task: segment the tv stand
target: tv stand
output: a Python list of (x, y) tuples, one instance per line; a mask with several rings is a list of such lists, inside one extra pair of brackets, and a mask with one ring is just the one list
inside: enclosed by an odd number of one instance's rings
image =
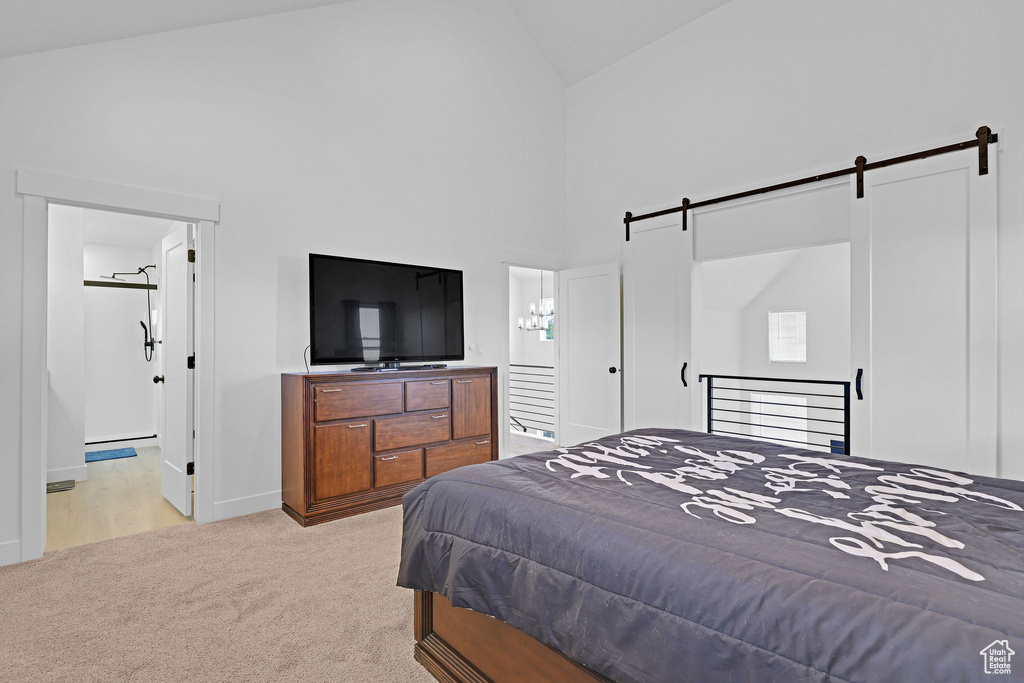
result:
[(428, 477), (457, 467), (490, 461), (498, 458), (498, 380), (496, 367), (463, 366), (443, 369), (408, 369), (387, 373), (352, 372), (282, 373), (282, 499), (284, 511), (304, 526), (402, 503), (402, 496)]
[(405, 370), (418, 370), (441, 369), (447, 368), (447, 364), (404, 365), (397, 362), (385, 362), (375, 366), (371, 366), (355, 367), (350, 370), (354, 372), (383, 372)]

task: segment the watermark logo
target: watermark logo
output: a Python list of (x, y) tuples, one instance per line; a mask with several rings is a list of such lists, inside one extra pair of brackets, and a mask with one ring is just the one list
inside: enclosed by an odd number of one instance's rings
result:
[(1008, 640), (996, 640), (979, 652), (984, 659), (984, 674), (1010, 675), (1011, 671), (1011, 658), (1015, 653), (1009, 646)]

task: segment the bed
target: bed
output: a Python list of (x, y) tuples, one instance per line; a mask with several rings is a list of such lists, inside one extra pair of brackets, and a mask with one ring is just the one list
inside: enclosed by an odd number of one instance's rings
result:
[(922, 681), (987, 679), (987, 673), (1009, 674), (1000, 680), (1022, 680), (1024, 648), (1024, 483), (969, 475), (925, 467), (789, 448), (769, 443), (680, 430), (641, 429), (576, 446), (461, 468), (433, 478), (406, 494), (399, 585), (416, 590), (416, 657), (440, 680), (525, 680), (706, 681)]

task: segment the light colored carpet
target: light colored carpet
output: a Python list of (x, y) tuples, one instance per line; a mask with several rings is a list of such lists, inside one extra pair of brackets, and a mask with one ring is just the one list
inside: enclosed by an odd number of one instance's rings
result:
[(555, 443), (550, 440), (542, 439), (518, 433), (511, 432), (509, 442), (509, 456), (514, 456), (550, 450), (558, 447)]
[(396, 587), (401, 531), (401, 507), (394, 507), (304, 529), (278, 509), (209, 524), (187, 524), (50, 552), (41, 559), (0, 568), (0, 680), (26, 683), (39, 681), (226, 682), (297, 681), (434, 681), (413, 659), (412, 591)]

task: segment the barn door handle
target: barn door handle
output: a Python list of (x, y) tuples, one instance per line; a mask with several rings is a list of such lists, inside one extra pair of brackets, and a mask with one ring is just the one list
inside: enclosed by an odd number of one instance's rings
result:
[(684, 387), (689, 387), (685, 376), (685, 372), (689, 363), (684, 362), (682, 366), (680, 375), (682, 383), (683, 383)]
[(862, 385), (863, 368), (858, 368), (856, 376), (855, 387), (858, 400), (863, 400)]

